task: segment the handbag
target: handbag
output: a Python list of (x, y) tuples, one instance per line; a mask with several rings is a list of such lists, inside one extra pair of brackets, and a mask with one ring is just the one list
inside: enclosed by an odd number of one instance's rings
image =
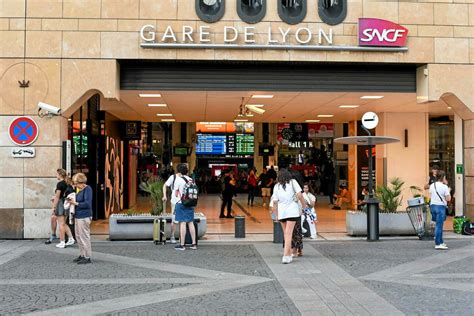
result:
[(293, 201), (297, 203), (298, 203), (299, 200), (297, 196), (297, 192), (294, 187), (294, 184), (293, 184), (295, 180), (293, 178), (291, 181), (290, 179), (291, 185), (292, 187), (294, 192), (293, 197)]

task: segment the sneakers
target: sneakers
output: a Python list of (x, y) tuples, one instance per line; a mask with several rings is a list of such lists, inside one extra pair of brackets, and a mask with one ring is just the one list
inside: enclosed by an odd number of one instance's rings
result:
[(435, 249), (440, 250), (447, 250), (448, 248), (446, 244), (439, 244), (441, 245), (437, 245), (436, 244)]
[(172, 235), (170, 238), (170, 243), (172, 244), (176, 244), (176, 238)]
[(83, 257), (82, 259), (77, 261), (77, 264), (90, 264), (92, 263), (90, 258)]
[(310, 239), (316, 240), (318, 238), (316, 234), (315, 236), (311, 236)]
[(69, 238), (67, 244), (66, 242), (65, 246), (69, 246), (74, 245), (75, 241), (74, 238)]
[(231, 219), (235, 217), (230, 214), (226, 216), (226, 218), (230, 218)]
[(84, 259), (84, 256), (80, 256), (76, 258), (72, 261), (75, 263), (77, 263), (83, 259)]
[(185, 251), (186, 250), (185, 246), (180, 245), (176, 245), (174, 249), (178, 251)]
[(51, 244), (53, 241), (58, 239), (56, 235), (54, 234), (52, 235), (51, 235), (49, 239), (45, 241), (45, 244)]
[(66, 243), (63, 241), (62, 241), (56, 245), (56, 248), (65, 248), (66, 247)]
[(189, 247), (189, 248), (193, 250), (197, 250), (197, 246), (198, 245), (194, 244)]
[(282, 259), (282, 264), (288, 264), (292, 262), (292, 256), (283, 256)]

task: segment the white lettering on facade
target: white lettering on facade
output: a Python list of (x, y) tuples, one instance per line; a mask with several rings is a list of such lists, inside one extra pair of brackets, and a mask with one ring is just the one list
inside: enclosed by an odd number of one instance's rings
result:
[(192, 35), (194, 32), (194, 28), (191, 26), (183, 26), (182, 39), (183, 42), (186, 42), (187, 40), (190, 42), (194, 42)]
[(331, 29), (329, 29), (329, 34), (326, 34), (324, 30), (322, 29), (319, 30), (318, 39), (318, 43), (321, 44), (322, 44), (323, 40), (322, 42), (323, 37), (326, 40), (327, 44), (332, 45), (333, 43), (333, 30)]
[(279, 26), (279, 30), (282, 36), (282, 42), (285, 43), (287, 42), (287, 38), (290, 31), (290, 29), (288, 29), (285, 31), (280, 27)]
[(177, 39), (171, 26), (168, 26), (165, 31), (161, 40), (162, 42), (166, 42), (167, 39), (170, 39), (174, 41), (175, 42), (177, 42)]
[(246, 27), (244, 28), (244, 32), (245, 40), (244, 38), (245, 43), (255, 43), (254, 35), (256, 34), (254, 32), (255, 28), (253, 27)]
[(208, 26), (200, 26), (199, 31), (200, 37), (199, 35), (200, 41), (201, 42), (208, 42), (212, 41), (207, 37), (211, 34), (210, 33), (208, 30), (211, 28)]
[(272, 29), (270, 26), (268, 29), (268, 39), (267, 44), (272, 44), (272, 43), (274, 44), (279, 42), (275, 39), (276, 40), (272, 39)]
[(156, 36), (155, 27), (152, 25), (146, 25), (142, 27), (140, 31), (140, 36), (143, 41), (148, 42), (154, 42), (156, 38)]
[[(312, 33), (308, 28), (302, 27), (304, 28), (300, 28), (296, 31), (295, 35), (297, 42), (301, 44), (305, 44), (309, 43), (312, 39)], [(306, 40), (301, 39), (300, 34), (300, 33), (305, 32), (306, 32)]]
[[(225, 26), (224, 29), (224, 42), (227, 43), (235, 42), (238, 38), (239, 33), (237, 29), (235, 27), (229, 26)], [(229, 32), (233, 32), (233, 37), (229, 38)]]

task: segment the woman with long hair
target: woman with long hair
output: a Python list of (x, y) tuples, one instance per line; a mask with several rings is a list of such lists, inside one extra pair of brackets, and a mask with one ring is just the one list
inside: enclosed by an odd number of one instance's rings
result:
[[(67, 173), (64, 169), (57, 169), (56, 177), (59, 182), (57, 183), (53, 200), (52, 211), (56, 216), (59, 227), (60, 237), (60, 242), (55, 246), (58, 248), (64, 248), (71, 245), (75, 243), (72, 233), (69, 227), (66, 222), (67, 215), (64, 206), (65, 198), (69, 188)], [(69, 236), (68, 237), (68, 241), (65, 243), (65, 235)]]
[(274, 192), (272, 196), (273, 207), (272, 212), (275, 213), (272, 217), (277, 218), (281, 223), (284, 235), (284, 251), (282, 261), (283, 264), (287, 264), (292, 262), (292, 237), (295, 225), (300, 219), (301, 214), (301, 210), (298, 204), (298, 200), (303, 206), (305, 203), (301, 191), (301, 187), (296, 180), (295, 181), (289, 171), (285, 169), (281, 169), (278, 173), (277, 179), (277, 183), (274, 188)]

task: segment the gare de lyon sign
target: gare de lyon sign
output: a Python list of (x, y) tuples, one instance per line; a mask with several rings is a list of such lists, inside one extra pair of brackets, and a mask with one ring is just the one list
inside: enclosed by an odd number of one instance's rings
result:
[[(233, 26), (225, 26), (217, 31), (206, 25), (195, 28), (185, 24), (180, 29), (176, 29), (169, 25), (163, 30), (158, 30), (152, 25), (145, 25), (140, 29), (141, 48), (163, 48), (204, 49), (255, 49), (278, 50), (313, 50), (336, 51), (376, 51), (399, 52), (407, 51), (406, 43), (408, 30), (402, 26), (386, 20), (370, 18), (359, 18), (358, 33), (359, 46), (334, 45), (333, 32), (332, 28), (326, 31), (321, 28), (314, 30), (307, 27), (301, 27), (296, 29), (280, 27), (276, 28), (269, 27), (265, 34), (257, 34), (255, 27), (249, 26), (239, 29)], [(216, 43), (210, 39), (217, 33), (222, 35), (222, 42)], [(289, 40), (293, 35), (296, 40), (297, 44), (290, 44)], [(264, 39), (263, 43), (256, 39), (256, 35)]]

